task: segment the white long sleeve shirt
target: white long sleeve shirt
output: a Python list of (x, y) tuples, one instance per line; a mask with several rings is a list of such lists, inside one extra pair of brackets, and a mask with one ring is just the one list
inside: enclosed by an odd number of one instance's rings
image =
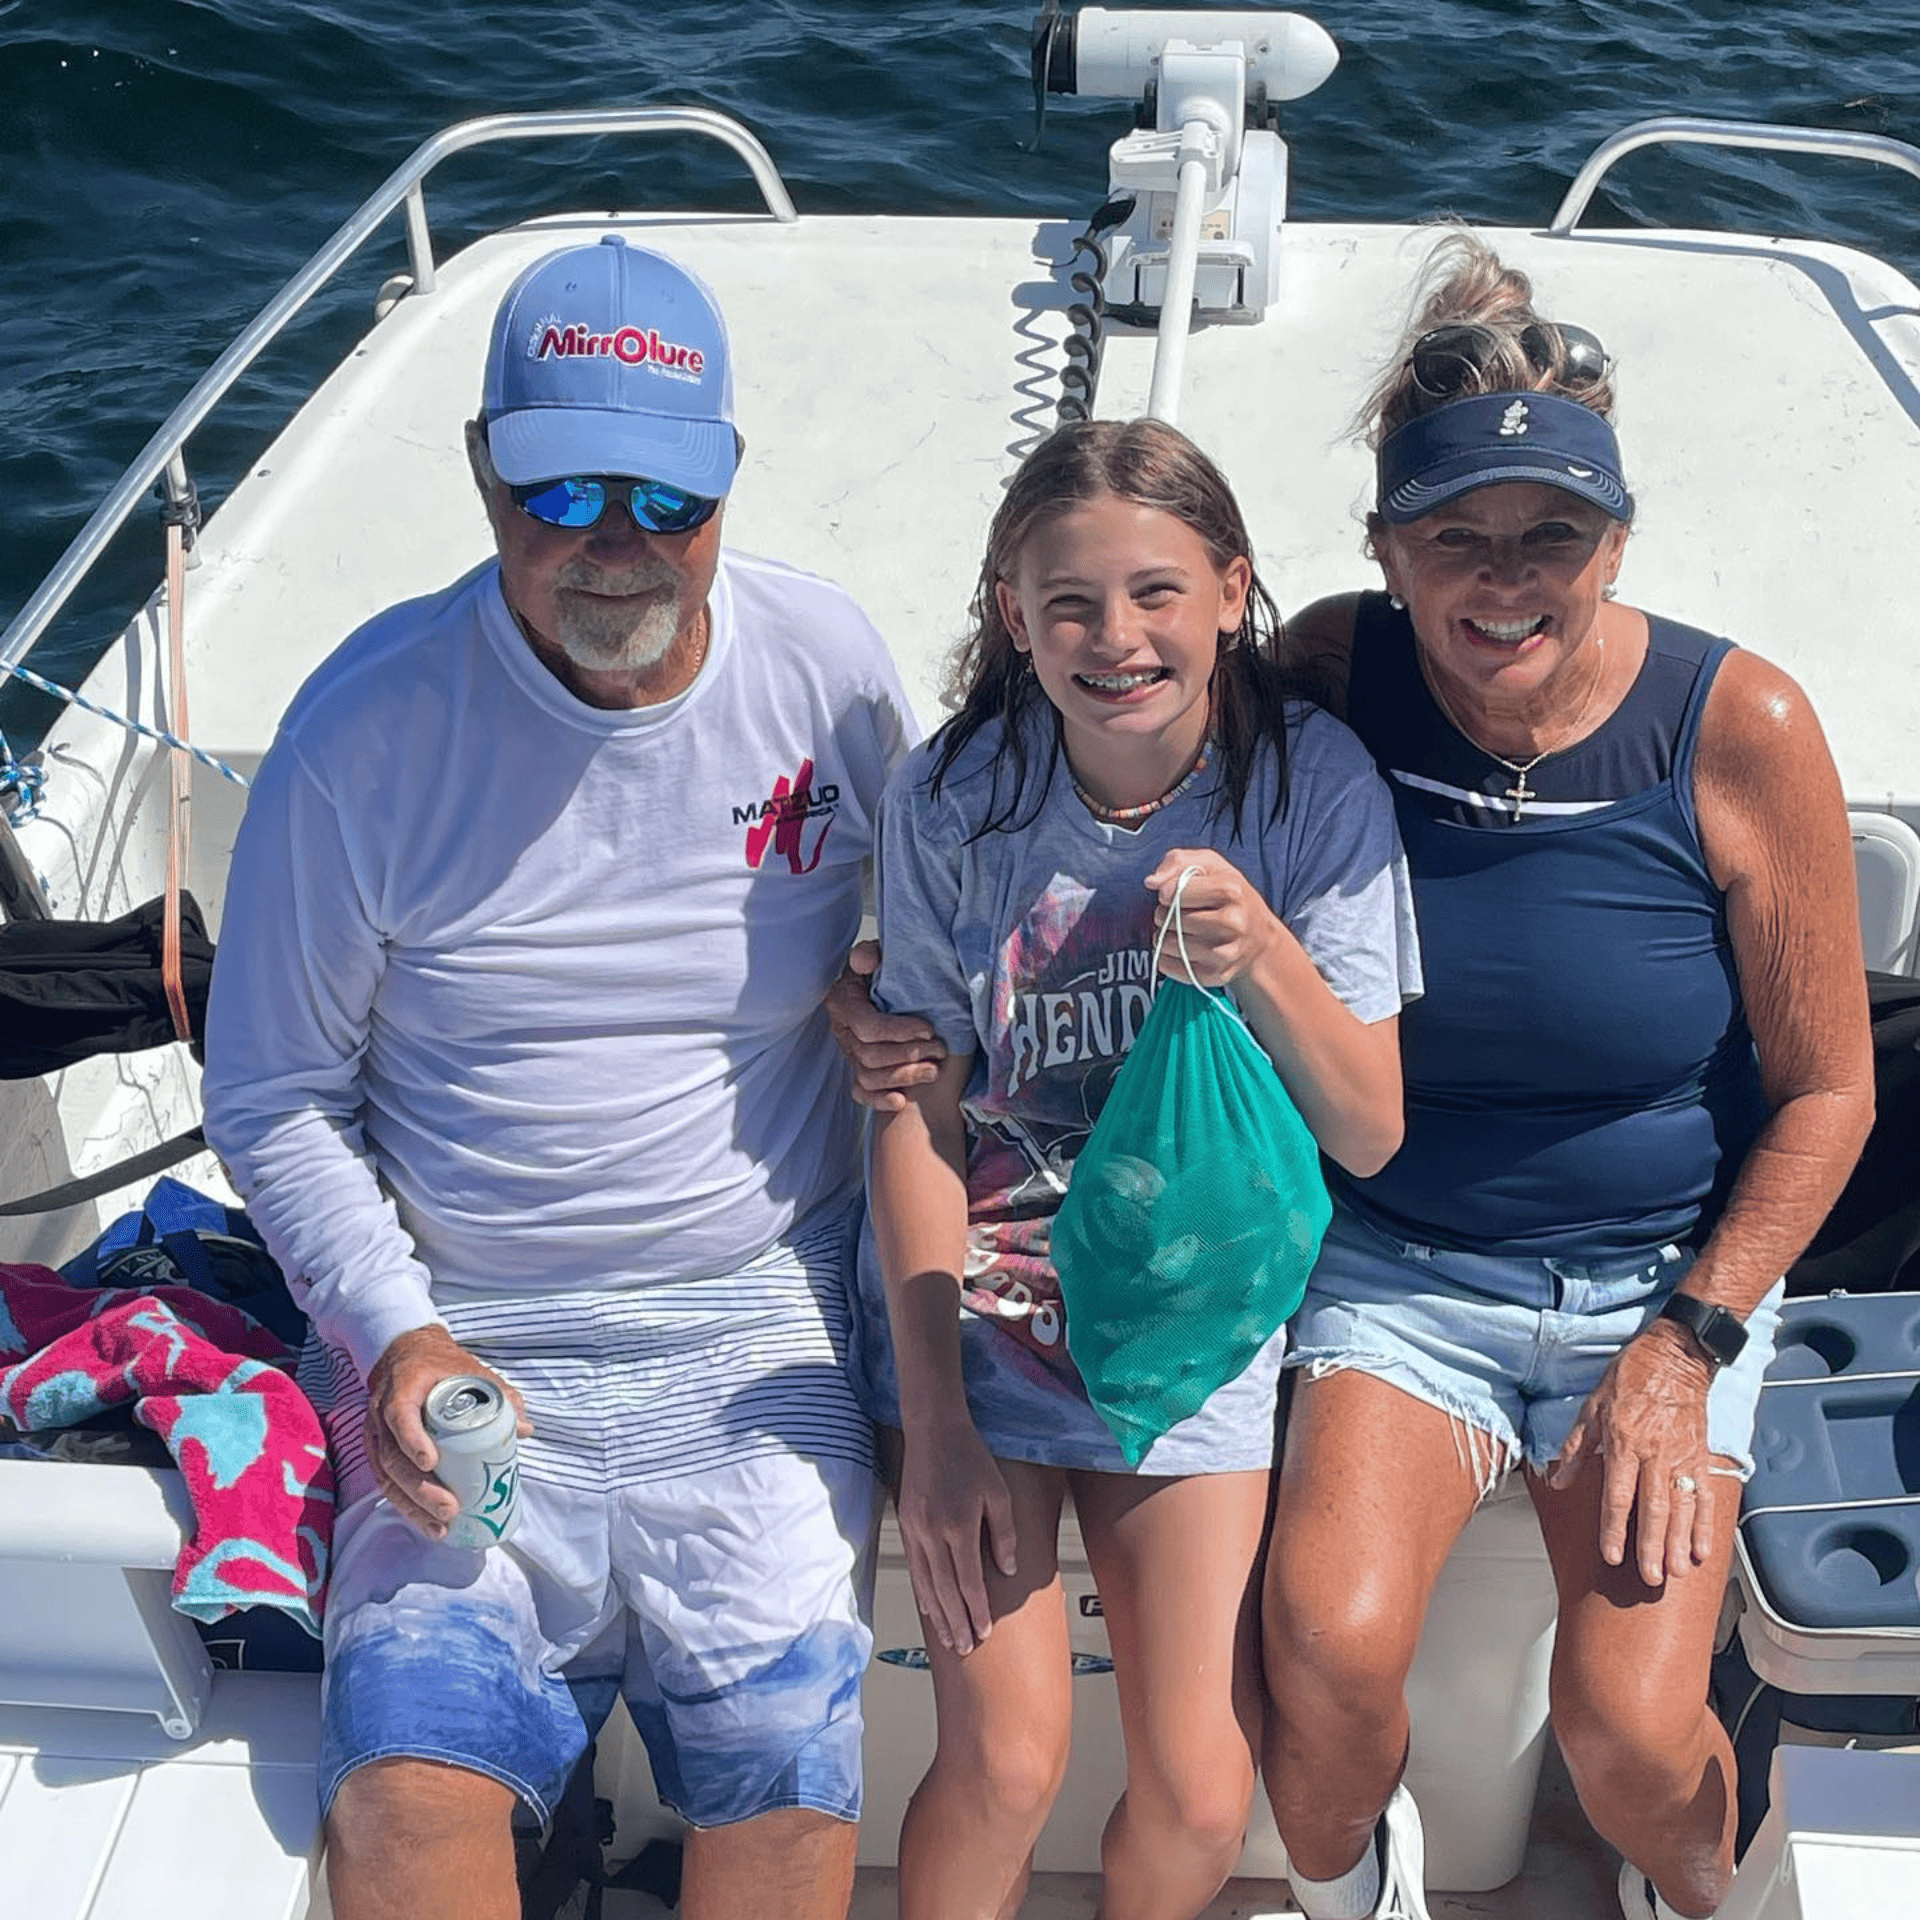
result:
[(434, 1303), (634, 1287), (731, 1273), (855, 1177), (857, 1119), (820, 1003), (858, 929), (875, 805), (914, 728), (884, 643), (843, 592), (794, 570), (728, 553), (715, 581), (709, 654), (693, 687), (666, 705), (610, 713), (580, 703), (534, 657), (506, 607), (491, 563), (437, 596), (390, 610), (350, 637), (298, 694), (260, 771), (234, 855), (209, 1009), (205, 1093), (208, 1135), (320, 1331), (367, 1373), (394, 1335), (437, 1319)]

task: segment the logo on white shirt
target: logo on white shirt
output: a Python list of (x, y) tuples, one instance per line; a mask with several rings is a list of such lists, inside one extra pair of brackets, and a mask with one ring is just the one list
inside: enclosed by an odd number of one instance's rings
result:
[[(745, 862), (751, 870), (760, 871), (770, 844), (776, 856), (784, 856), (793, 875), (810, 873), (817, 867), (837, 809), (840, 790), (837, 784), (823, 781), (816, 785), (814, 761), (804, 757), (792, 779), (783, 773), (774, 782), (770, 796), (732, 807), (733, 824), (745, 827)], [(811, 838), (811, 858), (805, 851)]]

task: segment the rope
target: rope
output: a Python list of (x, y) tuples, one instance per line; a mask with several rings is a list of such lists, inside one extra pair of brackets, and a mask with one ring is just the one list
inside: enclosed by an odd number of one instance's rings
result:
[(4, 734), (0, 732), (0, 809), (10, 823), (17, 825), (36, 818), (45, 785), (44, 768), (16, 759)]
[(1208, 998), (1224, 1006), (1238, 1018), (1238, 1011), (1225, 995), (1200, 983), (1193, 970), (1185, 939), (1182, 906), (1184, 892), (1191, 879), (1203, 874), (1203, 868), (1190, 863), (1178, 874), (1175, 890), (1156, 942), (1153, 955), (1153, 971), (1159, 975), (1161, 958), (1169, 932), (1175, 936), (1181, 963), (1186, 972), (1185, 984), (1191, 985)]
[(120, 714), (79, 693), (51, 681), (17, 663), (4, 662), (6, 671), (39, 691), (109, 721), (128, 731), (185, 754), (243, 789), (251, 785), (246, 777), (209, 753), (173, 733), (155, 728)]
[[(170, 749), (170, 807), (162, 947), (162, 983), (177, 1041), (191, 1042), (193, 1037), (183, 978), (181, 947), (181, 896), (187, 882), (191, 841), (191, 761), (186, 751)], [(172, 719), (183, 740), (188, 728), (184, 649), (184, 581), (187, 526), (182, 519), (169, 516), (166, 527), (168, 623)]]

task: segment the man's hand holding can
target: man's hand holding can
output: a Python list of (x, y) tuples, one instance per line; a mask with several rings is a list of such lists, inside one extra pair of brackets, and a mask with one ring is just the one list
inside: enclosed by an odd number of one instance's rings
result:
[(402, 1516), (431, 1538), (444, 1540), (461, 1510), (461, 1498), (434, 1475), (442, 1455), (425, 1419), (428, 1397), (441, 1382), (460, 1376), (488, 1382), (503, 1392), (514, 1411), (516, 1435), (532, 1432), (518, 1391), (458, 1344), (443, 1325), (429, 1324), (398, 1335), (388, 1346), (370, 1375), (366, 1435), (369, 1459), (382, 1492)]

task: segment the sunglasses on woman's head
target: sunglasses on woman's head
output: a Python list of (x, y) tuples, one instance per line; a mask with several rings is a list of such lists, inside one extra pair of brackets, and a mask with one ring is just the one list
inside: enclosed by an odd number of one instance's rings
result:
[[(1407, 359), (1415, 386), (1430, 398), (1451, 399), (1478, 388), (1484, 373), (1510, 335), (1480, 323), (1460, 323), (1437, 328), (1416, 339)], [(1533, 371), (1546, 374), (1554, 365), (1556, 340), (1562, 349), (1560, 377), (1571, 386), (1588, 385), (1603, 378), (1611, 363), (1598, 337), (1579, 326), (1535, 322), (1527, 325), (1516, 338)]]
[(578, 476), (511, 486), (508, 491), (516, 507), (542, 524), (571, 531), (585, 531), (599, 524), (610, 499), (622, 499), (635, 522), (645, 532), (673, 535), (694, 531), (713, 517), (722, 502), (651, 478)]

